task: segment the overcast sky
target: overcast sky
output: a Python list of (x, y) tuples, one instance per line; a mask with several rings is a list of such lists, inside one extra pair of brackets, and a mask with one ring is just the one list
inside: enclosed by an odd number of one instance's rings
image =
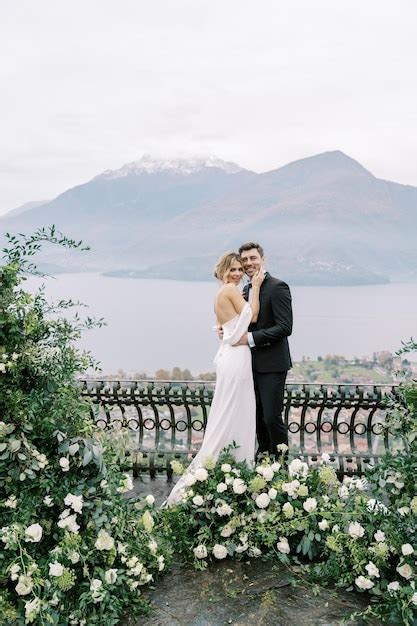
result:
[(382, 178), (417, 186), (417, 4), (414, 0), (66, 0), (0, 0), (0, 138), (0, 214), (30, 200), (47, 199), (102, 172), (140, 158), (145, 152), (160, 156), (212, 154), (256, 171), (270, 170), (296, 159), (331, 149), (341, 149)]

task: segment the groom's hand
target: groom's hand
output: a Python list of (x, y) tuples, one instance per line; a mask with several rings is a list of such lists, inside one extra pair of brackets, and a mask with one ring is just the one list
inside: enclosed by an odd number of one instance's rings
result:
[(248, 345), (248, 335), (246, 332), (235, 345), (234, 343), (234, 346)]

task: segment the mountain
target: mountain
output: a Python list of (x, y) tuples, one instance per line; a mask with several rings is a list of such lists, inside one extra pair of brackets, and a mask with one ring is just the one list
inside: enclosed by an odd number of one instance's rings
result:
[(7, 213), (8, 218), (9, 217), (18, 215), (33, 208), (43, 205), (47, 202), (49, 201), (45, 200), (42, 200), (44, 201), (31, 201), (27, 202), (12, 210)]
[(222, 251), (237, 248), (242, 241), (259, 241), (264, 245), (270, 270), (293, 284), (360, 284), (384, 282), (391, 280), (417, 280), (417, 253), (415, 243), (417, 228), (417, 188), (378, 179), (355, 160), (340, 151), (332, 151), (305, 158), (268, 172), (257, 174), (216, 158), (159, 160), (146, 156), (117, 170), (104, 172), (88, 182), (68, 190), (53, 200), (19, 214), (12, 212), (0, 219), (0, 232), (29, 232), (38, 227), (52, 224), (69, 236), (83, 240), (92, 246), (92, 253), (69, 254), (51, 247), (42, 255), (42, 264), (51, 271), (101, 271), (108, 275), (206, 280), (211, 279), (213, 262)]

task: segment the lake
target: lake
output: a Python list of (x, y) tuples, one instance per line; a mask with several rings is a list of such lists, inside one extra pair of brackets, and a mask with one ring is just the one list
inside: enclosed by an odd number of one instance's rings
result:
[[(29, 278), (26, 284), (31, 291), (45, 281), (47, 296), (53, 299), (71, 298), (88, 304), (90, 308), (79, 312), (105, 318), (108, 326), (87, 332), (80, 345), (90, 350), (101, 363), (105, 373), (114, 373), (120, 368), (130, 373), (144, 371), (153, 374), (157, 368), (187, 367), (194, 374), (213, 370), (212, 359), (218, 344), (217, 335), (212, 329), (214, 324), (213, 299), (217, 289), (217, 283), (135, 279), (123, 279), (104, 277), (98, 274), (64, 274), (52, 279)], [(417, 284), (396, 284), (346, 287), (293, 287), (294, 329), (290, 342), (293, 359), (300, 360), (304, 355), (315, 359), (318, 355), (339, 354), (349, 357), (371, 355), (374, 351), (389, 350), (393, 352), (399, 348), (401, 340), (417, 336)]]

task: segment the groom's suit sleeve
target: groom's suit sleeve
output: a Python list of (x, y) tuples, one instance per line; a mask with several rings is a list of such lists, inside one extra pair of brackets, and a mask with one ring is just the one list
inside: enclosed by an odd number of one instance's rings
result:
[(255, 346), (264, 346), (269, 345), (283, 338), (290, 336), (292, 332), (293, 320), (291, 295), (289, 287), (285, 282), (274, 286), (271, 295), (271, 302), (274, 324), (270, 327), (253, 331), (252, 334)]

